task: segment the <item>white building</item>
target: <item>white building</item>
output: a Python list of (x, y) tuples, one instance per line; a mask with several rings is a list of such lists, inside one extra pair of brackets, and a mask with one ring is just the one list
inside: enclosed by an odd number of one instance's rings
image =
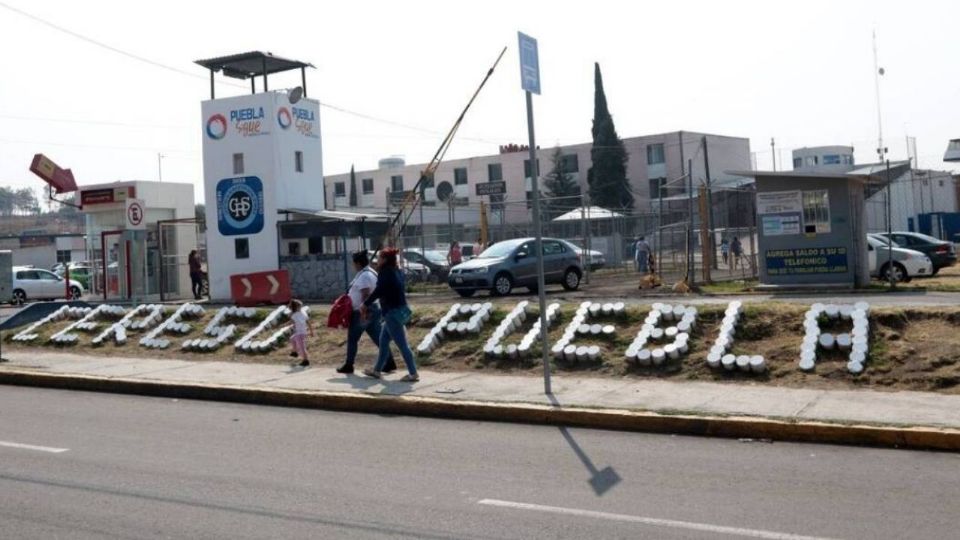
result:
[[(279, 266), (278, 222), (281, 210), (315, 211), (324, 209), (319, 102), (305, 97), (306, 85), (304, 70), (310, 64), (280, 58), (267, 53), (253, 52), (196, 62), (210, 70), (212, 93), (214, 72), (221, 71), (232, 78), (251, 79), (251, 89), (255, 90), (255, 77), (262, 77), (263, 92), (202, 101), (203, 152), (207, 231), (207, 256), (211, 299), (226, 299), (230, 297), (230, 276), (235, 274), (277, 270)], [(268, 90), (267, 75), (294, 69), (301, 69), (302, 86), (293, 92)]]

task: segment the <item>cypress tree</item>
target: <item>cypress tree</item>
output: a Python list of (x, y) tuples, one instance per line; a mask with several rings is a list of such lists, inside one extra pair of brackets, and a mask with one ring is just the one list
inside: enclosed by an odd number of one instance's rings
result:
[(350, 177), (349, 206), (354, 207), (358, 206), (357, 193), (356, 179), (354, 169), (354, 165), (351, 166)]
[(634, 204), (632, 189), (626, 176), (626, 168), (628, 156), (622, 141), (617, 134), (612, 117), (609, 112), (603, 86), (599, 64), (595, 62), (595, 103), (592, 130), (591, 166), (588, 172), (588, 181), (591, 204), (610, 209), (632, 208)]

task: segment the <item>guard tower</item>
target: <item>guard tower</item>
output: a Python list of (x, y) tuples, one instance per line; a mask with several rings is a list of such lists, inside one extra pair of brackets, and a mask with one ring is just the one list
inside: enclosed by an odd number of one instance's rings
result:
[[(279, 263), (278, 228), (278, 210), (292, 208), (323, 210), (324, 202), (319, 102), (307, 98), (306, 68), (314, 66), (305, 62), (281, 58), (268, 53), (256, 51), (195, 62), (210, 71), (210, 99), (202, 102), (202, 131), (207, 230), (207, 256), (211, 299), (219, 300), (230, 299), (230, 275), (277, 270)], [(250, 80), (250, 95), (217, 98), (215, 92), (215, 75), (218, 71), (230, 78)], [(300, 85), (289, 89), (269, 90), (268, 76), (298, 68), (300, 72)], [(256, 80), (262, 79), (261, 91), (257, 93)]]

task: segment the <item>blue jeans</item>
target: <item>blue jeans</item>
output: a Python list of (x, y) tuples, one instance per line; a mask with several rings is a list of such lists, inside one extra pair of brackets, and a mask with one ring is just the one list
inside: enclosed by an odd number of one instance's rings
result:
[(637, 258), (635, 262), (636, 262), (637, 271), (641, 273), (648, 273), (648, 268), (649, 256), (645, 251), (641, 257)]
[(395, 317), (391, 317), (388, 312), (383, 318), (384, 322), (380, 335), (379, 344), (380, 351), (376, 365), (374, 369), (379, 372), (383, 370), (388, 358), (390, 354), (390, 340), (395, 342), (407, 367), (408, 371), (411, 375), (416, 375), (417, 371), (416, 364), (411, 350), (407, 342), (404, 325)]
[[(372, 306), (368, 308), (368, 317), (366, 321), (363, 320), (358, 310), (353, 311), (348, 332), (347, 347), (345, 364), (351, 366), (354, 364), (358, 350), (359, 339), (366, 333), (378, 348), (381, 331), (381, 315), (380, 308), (376, 306)], [(386, 366), (392, 366), (395, 370), (395, 362), (393, 359), (392, 354), (388, 354), (388, 358)]]

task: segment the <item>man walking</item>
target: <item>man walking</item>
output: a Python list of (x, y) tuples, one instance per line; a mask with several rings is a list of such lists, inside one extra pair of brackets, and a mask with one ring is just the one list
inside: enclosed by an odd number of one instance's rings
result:
[(639, 273), (646, 274), (650, 272), (649, 266), (651, 249), (644, 236), (639, 236), (635, 244), (635, 264)]

